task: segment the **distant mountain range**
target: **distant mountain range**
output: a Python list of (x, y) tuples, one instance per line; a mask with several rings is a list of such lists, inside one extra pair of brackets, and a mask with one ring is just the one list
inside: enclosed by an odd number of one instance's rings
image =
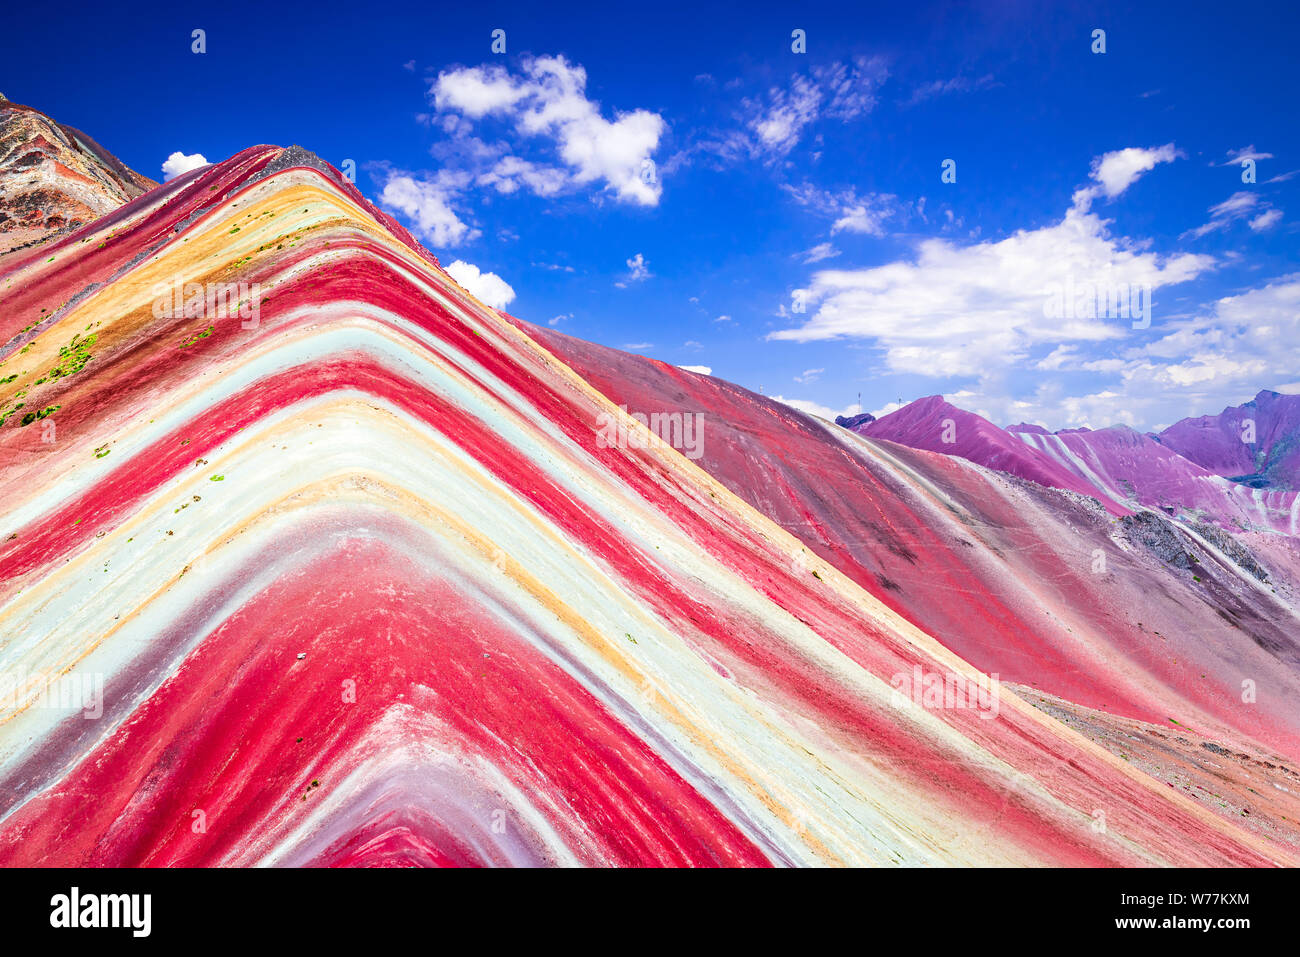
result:
[(1300, 524), (1300, 396), (1261, 391), (1254, 400), (1216, 415), (1185, 419), (1158, 433), (1140, 433), (1126, 426), (1052, 431), (1024, 423), (1003, 429), (936, 396), (919, 399), (879, 419), (850, 424), (843, 417), (838, 423), (861, 435), (962, 458), (1048, 486), (1093, 497), (1117, 515), (1142, 507), (1236, 529), (1266, 529), (1298, 534)]

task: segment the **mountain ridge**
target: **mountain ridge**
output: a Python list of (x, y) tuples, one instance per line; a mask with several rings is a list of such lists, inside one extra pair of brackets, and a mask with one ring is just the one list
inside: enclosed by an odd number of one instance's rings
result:
[(1118, 508), (1144, 507), (1208, 519), (1232, 528), (1267, 528), (1300, 535), (1300, 493), (1293, 491), (1300, 478), (1300, 396), (1290, 397), (1266, 390), (1259, 395), (1276, 398), (1263, 404), (1270, 415), (1259, 427), (1263, 436), (1261, 455), (1269, 458), (1268, 476), (1259, 482), (1239, 481), (1253, 448), (1241, 442), (1239, 433), (1245, 410), (1255, 410), (1255, 400), (1215, 416), (1184, 419), (1159, 434), (1143, 433), (1122, 423), (1099, 429), (1073, 428), (1051, 431), (1039, 425), (1020, 423), (1003, 429), (936, 396), (923, 397), (878, 420), (850, 429), (858, 434), (895, 441), (908, 446), (952, 455), (1053, 487), (1088, 495)]
[[(8, 506), (0, 536), (0, 656), (5, 672), (32, 676), (0, 712), (0, 863), (14, 865), (866, 864), (1256, 865), (1300, 863), (1300, 811), (1284, 767), (1300, 754), (1300, 651), (1292, 600), (1300, 559), (1259, 545), (1278, 597), (1223, 550), (1183, 526), (1146, 520), (1139, 532), (1094, 502), (934, 452), (844, 431), (738, 386), (538, 328), (474, 300), (407, 231), (308, 154), (263, 145), (156, 188), (38, 252), (0, 261), (6, 309), (0, 311), (0, 494)], [(36, 706), (46, 675), (102, 678), (101, 721)], [(237, 313), (159, 309), (156, 289), (225, 283), (241, 288)], [(900, 690), (915, 675), (998, 693), (981, 707), (949, 707)], [(698, 463), (646, 423), (701, 415)], [(927, 412), (1039, 462), (938, 400)], [(1249, 709), (1237, 703), (1242, 670), (1268, 691)], [(1216, 758), (1216, 803), (1200, 797), (1206, 754)], [(618, 423), (616, 442), (602, 441), (601, 420)], [(221, 826), (193, 827), (197, 808)]]

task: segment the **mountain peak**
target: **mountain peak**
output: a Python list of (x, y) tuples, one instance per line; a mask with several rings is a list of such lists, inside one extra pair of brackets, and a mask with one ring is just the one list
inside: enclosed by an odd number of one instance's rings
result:
[(918, 410), (929, 411), (944, 408), (957, 408), (947, 401), (943, 395), (938, 394), (922, 397), (915, 400), (903, 408), (914, 407)]
[(1036, 424), (1023, 422), (1006, 427), (1006, 431), (1013, 433), (1023, 433), (1047, 435), (1052, 433), (1043, 426)]
[(157, 185), (154, 181), (137, 174), (83, 132), (59, 123), (37, 109), (11, 102), (0, 95), (0, 254), (43, 242), (50, 237), (100, 218)]
[(1222, 477), (1244, 479), (1250, 476), (1252, 485), (1294, 490), (1300, 483), (1300, 396), (1263, 389), (1254, 398), (1236, 406), (1226, 407), (1220, 414), (1184, 418), (1160, 433), (1159, 440), (1185, 458)]

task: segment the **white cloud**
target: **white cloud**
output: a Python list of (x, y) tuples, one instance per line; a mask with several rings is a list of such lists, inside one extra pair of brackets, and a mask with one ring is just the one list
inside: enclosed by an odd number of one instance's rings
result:
[(764, 108), (751, 105), (752, 114), (749, 126), (762, 150), (779, 155), (787, 154), (798, 141), (803, 128), (816, 119), (822, 98), (821, 92), (813, 82), (806, 77), (795, 76), (788, 91), (773, 87), (769, 92), (769, 104)]
[(955, 93), (964, 93), (987, 89), (995, 85), (994, 78), (990, 73), (975, 79), (960, 76), (947, 80), (936, 80), (915, 88), (907, 101), (902, 104), (906, 107), (916, 105), (927, 100)]
[(1258, 161), (1273, 158), (1273, 154), (1256, 151), (1253, 144), (1242, 149), (1227, 152), (1228, 160), (1218, 165), (1223, 166), (1240, 166), (1243, 161), (1248, 160)]
[(414, 233), (435, 246), (452, 247), (477, 238), (481, 233), (464, 223), (451, 208), (451, 201), (465, 180), (448, 170), (442, 170), (435, 177), (418, 179), (406, 173), (390, 172), (378, 198), (380, 205), (391, 211), (399, 212), (408, 218)]
[(712, 368), (708, 366), (698, 365), (681, 365), (677, 367), (679, 368), (704, 375), (712, 375)]
[(876, 106), (878, 90), (888, 77), (885, 61), (879, 57), (859, 57), (854, 58), (851, 64), (841, 62), (812, 68), (812, 75), (825, 92), (827, 102), (826, 115), (832, 118), (847, 121), (868, 114)]
[(642, 109), (616, 114), (613, 120), (603, 117), (600, 104), (586, 97), (587, 74), (582, 66), (571, 64), (561, 55), (524, 59), (519, 76), (498, 65), (443, 70), (430, 87), (430, 96), (440, 112), (455, 111), (472, 120), (496, 115), (512, 123), (522, 140), (541, 138), (551, 141), (561, 162), (568, 168), (527, 166), (527, 173), (496, 170), (495, 182), (527, 186), (542, 195), (552, 195), (565, 185), (583, 185), (600, 181), (621, 201), (650, 206), (657, 205), (662, 190), (651, 159), (667, 126), (661, 115)]
[(1273, 208), (1267, 210), (1249, 221), (1249, 227), (1254, 231), (1263, 231), (1269, 229), (1281, 220), (1283, 214), (1281, 210)]
[(744, 129), (712, 148), (723, 153), (747, 152), (751, 156), (775, 160), (786, 156), (799, 141), (806, 128), (823, 117), (847, 122), (869, 113), (877, 103), (877, 91), (888, 76), (883, 59), (858, 57), (852, 62), (813, 67), (808, 76), (797, 74), (792, 76), (788, 87), (771, 87), (764, 99), (744, 99), (741, 104), (741, 118)]
[(494, 188), (499, 193), (510, 194), (525, 186), (538, 196), (549, 197), (559, 194), (569, 181), (566, 172), (557, 168), (539, 166), (516, 156), (504, 156), (490, 169), (475, 178), (478, 185)]
[(446, 267), (446, 272), (462, 287), (481, 302), (494, 309), (503, 309), (517, 297), (512, 287), (498, 275), (492, 272), (482, 272), (476, 265), (460, 260), (456, 260)]
[(869, 210), (865, 205), (859, 205), (848, 209), (832, 224), (831, 231), (832, 235), (841, 231), (846, 231), (876, 236), (884, 235), (883, 220), (889, 216), (888, 211)]
[(629, 271), (624, 280), (615, 283), (616, 288), (626, 288), (627, 283), (640, 282), (652, 276), (648, 269), (648, 264), (642, 253), (638, 253), (625, 261)]
[(1294, 392), (1295, 369), (1300, 368), (1300, 272), (1240, 294), (1219, 299), (1186, 318), (1163, 324), (1168, 331), (1155, 340), (1126, 349), (1120, 356), (1089, 359), (1072, 347), (1059, 347), (1038, 364), (1040, 369), (1090, 370), (1110, 376), (1114, 384), (1083, 395), (1066, 395), (1059, 374), (1042, 381), (1029, 399), (1009, 399), (1006, 389), (985, 389), (963, 407), (981, 406), (981, 414), (1000, 422), (1027, 420), (1059, 427), (1096, 427), (1119, 423), (1153, 429), (1155, 423), (1176, 421), (1191, 413), (1212, 411), (1250, 399), (1262, 388)]
[(722, 314), (715, 318), (714, 322), (719, 323), (731, 322), (733, 317), (727, 314)]
[(521, 83), (512, 78), (504, 66), (495, 65), (455, 69), (440, 73), (431, 86), (434, 105), (440, 110), (454, 109), (473, 119), (479, 119), (487, 114), (512, 108), (527, 94)]
[(1224, 201), (1210, 208), (1211, 218), (1230, 217), (1237, 217), (1253, 209), (1259, 201), (1258, 194), (1246, 191), (1238, 191)]
[(1172, 142), (1161, 147), (1149, 148), (1132, 147), (1106, 153), (1093, 160), (1091, 177), (1098, 185), (1078, 191), (1074, 198), (1075, 205), (1086, 210), (1093, 199), (1099, 195), (1112, 199), (1119, 195), (1130, 186), (1142, 175), (1161, 163), (1171, 162), (1181, 155)]
[[(805, 182), (801, 187), (783, 184), (782, 188), (800, 205), (820, 215), (833, 219), (830, 233), (849, 232), (883, 237), (885, 222), (900, 213), (901, 205), (893, 194), (869, 193), (861, 196), (852, 188), (838, 191), (821, 189)], [(829, 243), (813, 249), (831, 249)], [(818, 259), (809, 259), (805, 262), (814, 262)]]
[(1291, 274), (1265, 286), (1219, 300), (1203, 315), (1180, 322), (1175, 330), (1150, 345), (1126, 370), (1126, 379), (1155, 388), (1215, 384), (1220, 388), (1258, 388), (1269, 382), (1286, 381), (1300, 365), (1300, 274)]
[(1257, 231), (1269, 228), (1282, 216), (1280, 211), (1271, 209), (1267, 201), (1261, 200), (1258, 193), (1243, 190), (1234, 193), (1226, 200), (1209, 208), (1210, 220), (1203, 225), (1187, 231), (1183, 234), (1181, 238), (1200, 238), (1210, 233), (1227, 229), (1232, 223), (1258, 212), (1250, 222), (1251, 228)]
[(199, 153), (188, 155), (176, 150), (163, 163), (161, 169), (164, 175), (164, 182), (169, 181), (183, 174), (210, 164), (203, 155)]
[(1041, 371), (1057, 371), (1070, 364), (1078, 363), (1080, 354), (1078, 347), (1070, 345), (1062, 345), (1057, 347), (1046, 356), (1037, 362), (1034, 367)]
[[(1125, 238), (1110, 236), (1108, 222), (1087, 209), (1093, 197), (1084, 189), (1075, 194), (1076, 202), (1059, 222), (1039, 229), (1018, 231), (1005, 239), (960, 245), (940, 238), (917, 243), (914, 258), (863, 269), (825, 269), (815, 273), (807, 288), (795, 291), (795, 298), (805, 306), (801, 325), (771, 333), (768, 338), (803, 342), (842, 338), (868, 338), (881, 352), (888, 371), (929, 376), (980, 376), (1026, 364), (1034, 347), (1118, 339), (1131, 333), (1129, 320), (1047, 319), (1046, 300), (1052, 288), (1091, 283), (1159, 288), (1190, 280), (1215, 264), (1211, 256), (1179, 254), (1162, 257)], [(1107, 173), (1113, 185), (1133, 177)], [(1125, 160), (1130, 171), (1146, 164)]]
[(834, 248), (831, 243), (825, 242), (815, 246), (801, 254), (803, 264), (811, 264), (840, 256), (840, 251)]
[(979, 414), (1008, 425), (1012, 420), (1043, 425), (1048, 428), (1099, 428), (1121, 424), (1136, 428), (1140, 423), (1139, 415), (1141, 411), (1131, 397), (1110, 389), (1102, 389), (1097, 392), (1073, 396), (1064, 395), (1053, 389), (1041, 389), (1032, 400), (1002, 401), (994, 397), (976, 397), (971, 401), (987, 403)]
[(813, 415), (832, 422), (839, 416), (849, 417), (858, 413), (859, 408), (856, 402), (838, 411), (814, 401), (796, 398), (788, 398), (781, 395), (775, 395), (771, 398), (808, 414)]
[(825, 370), (824, 368), (806, 369), (801, 375), (794, 377), (794, 381), (804, 384), (811, 384), (817, 381)]

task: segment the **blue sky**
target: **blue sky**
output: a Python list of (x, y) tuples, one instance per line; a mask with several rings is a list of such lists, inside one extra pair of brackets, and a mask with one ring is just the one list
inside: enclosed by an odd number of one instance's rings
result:
[[(1291, 5), (1151, 4), (1136, 13), (1116, 4), (664, 4), (545, 9), (538, 5), (306, 4), (132, 7), (131, 16), (100, 6), (54, 16), (29, 6), (8, 14), (0, 92), (85, 130), (134, 168), (157, 179), (172, 153), (218, 161), (253, 143), (303, 144), (338, 166), (352, 159), (362, 191), (408, 223), (459, 279), (520, 317), (596, 341), (695, 367), (824, 413), (880, 410), (934, 392), (1003, 423), (1033, 420), (1053, 428), (1121, 422), (1148, 429), (1252, 397), (1261, 387), (1300, 392), (1300, 146), (1295, 104), (1300, 16)], [(1066, 287), (1149, 301), (1148, 322), (1090, 316), (1085, 302), (1053, 298)], [(191, 53), (191, 30), (205, 30), (207, 53)], [(1242, 157), (1255, 159), (1255, 183), (1243, 182)], [(955, 182), (941, 181), (943, 160), (955, 160)], [(805, 31), (806, 53), (792, 51), (793, 30)], [(492, 52), (495, 29), (505, 30), (505, 53)], [(1093, 53), (1095, 29), (1105, 30), (1105, 53)]]

